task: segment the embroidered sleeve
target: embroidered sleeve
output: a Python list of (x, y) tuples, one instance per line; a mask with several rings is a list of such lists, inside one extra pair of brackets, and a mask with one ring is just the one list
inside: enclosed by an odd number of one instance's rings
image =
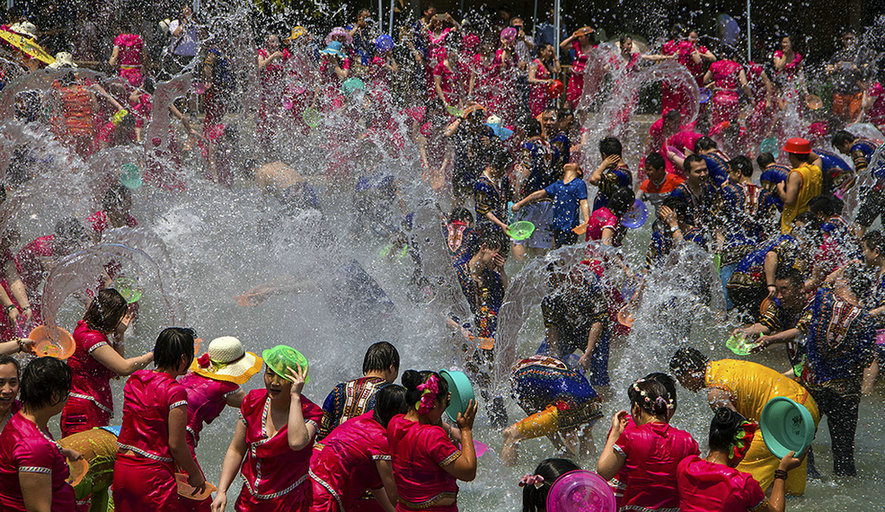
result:
[(169, 409), (170, 411), (178, 407), (185, 406), (187, 406), (187, 401), (185, 400), (179, 400), (169, 405)]
[(423, 443), (426, 450), (432, 460), (437, 461), (438, 465), (442, 467), (452, 463), (460, 457), (461, 451), (455, 446), (441, 427), (427, 428), (426, 433), (421, 441)]
[(32, 473), (47, 474), (51, 474), (51, 470), (50, 468), (35, 466), (22, 466), (18, 468), (18, 472), (23, 473)]

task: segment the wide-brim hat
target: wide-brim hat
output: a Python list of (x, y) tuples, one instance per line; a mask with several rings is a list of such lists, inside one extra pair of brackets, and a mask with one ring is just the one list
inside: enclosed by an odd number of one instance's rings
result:
[(209, 344), (206, 354), (194, 360), (190, 369), (193, 373), (213, 380), (229, 382), (241, 385), (247, 382), (250, 378), (261, 370), (264, 361), (253, 353), (245, 351), (239, 339), (231, 336), (223, 336), (212, 340)]
[(10, 31), (14, 32), (19, 34), (36, 40), (37, 38), (36, 31), (37, 33), (37, 28), (32, 22), (24, 21), (26, 22), (14, 23), (8, 27)]
[(344, 37), (348, 45), (352, 44), (353, 39), (349, 32), (342, 27), (334, 27), (330, 33), (327, 36), (325, 40), (327, 45), (332, 42), (334, 37), (339, 36)]
[(337, 56), (341, 58), (346, 58), (346, 55), (343, 51), (343, 44), (338, 41), (332, 41), (327, 44), (327, 47), (320, 51), (321, 54), (332, 55)]
[(810, 154), (812, 151), (811, 143), (806, 139), (797, 137), (788, 139), (782, 149), (787, 153), (802, 154)]
[(70, 53), (66, 52), (60, 52), (55, 55), (55, 62), (46, 66), (50, 69), (57, 69), (63, 67), (69, 67), (71, 68), (76, 67), (73, 57)]

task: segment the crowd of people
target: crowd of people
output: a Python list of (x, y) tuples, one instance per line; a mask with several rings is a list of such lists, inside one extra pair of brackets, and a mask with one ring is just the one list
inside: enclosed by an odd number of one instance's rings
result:
[[(233, 335), (214, 338), (200, 357), (193, 329), (163, 328), (150, 352), (126, 357), (124, 339), (139, 310), (125, 263), (111, 261), (85, 295), (85, 314), (72, 330), (75, 350), (66, 360), (29, 356), (35, 343), (26, 334), (43, 323), (43, 286), (53, 266), (119, 228), (151, 230), (130, 212), (144, 184), (178, 194), (194, 179), (208, 179), (223, 187), (256, 186), (291, 209), (322, 211), (333, 194), (353, 194), (365, 229), (385, 239), (384, 254), (415, 263), (409, 298), (419, 304), (444, 286), (426, 277), (402, 182), (413, 179), (440, 206), (440, 250), (469, 313), (443, 319), (493, 427), (501, 432), (500, 460), (516, 465), (520, 444), (547, 436), (563, 458), (546, 459), (521, 481), (524, 511), (542, 511), (552, 482), (590, 457), (597, 457), (596, 472), (609, 481), (621, 510), (785, 510), (785, 495), (803, 495), (808, 478), (817, 475), (812, 453), (774, 457), (756, 425), (768, 400), (785, 396), (806, 407), (816, 424), (826, 415), (836, 476), (855, 476), (854, 443), (861, 398), (875, 392), (885, 339), (885, 235), (874, 226), (885, 212), (885, 100), (883, 76), (851, 30), (842, 33), (841, 47), (823, 69), (808, 69), (787, 35), (762, 62), (745, 62), (726, 46), (702, 45), (697, 30), (675, 26), (670, 39), (644, 49), (629, 34), (604, 42), (590, 26), (557, 37), (549, 22), (529, 31), (523, 18), (501, 11), (492, 19), (457, 18), (426, 4), (419, 19), (401, 21), (397, 34), (382, 34), (364, 8), (351, 25), (320, 32), (297, 24), (286, 34), (267, 33), (244, 69), (233, 37), (220, 37), (185, 5), (177, 19), (159, 21), (166, 47), (157, 63), (147, 58), (145, 35), (123, 25), (99, 63), (74, 49), (46, 59), (11, 43), (4, 48), (17, 68), (0, 77), (15, 97), (15, 123), (42, 125), (72, 157), (87, 162), (111, 148), (136, 148), (145, 155), (109, 177), (90, 217), (56, 219), (54, 232), (24, 244), (13, 221), (0, 231), (0, 481), (0, 509), (104, 512), (111, 497), (116, 510), (363, 510), (458, 510), (458, 483), (477, 476), (477, 451), (472, 434), (477, 402), (447, 422), (448, 382), (435, 371), (400, 371), (400, 354), (390, 342), (372, 343), (365, 355), (361, 377), (338, 384), (320, 405), (303, 396), (311, 365), (301, 351), (283, 344), (254, 355)], [(592, 427), (623, 398), (611, 389), (609, 355), (650, 313), (641, 307), (662, 275), (692, 264), (692, 282), (662, 301), (674, 309), (690, 290), (696, 307), (724, 303), (716, 318), (757, 353), (783, 343), (788, 357), (776, 370), (744, 359), (711, 360), (688, 341), (692, 325), (684, 319), (667, 324), (670, 365), (631, 383), (601, 448), (594, 445)], [(541, 261), (544, 298), (531, 308), (543, 318), (544, 343), (518, 355), (509, 373), (512, 396), (526, 417), (513, 422), (492, 377), (512, 272)], [(706, 456), (690, 433), (669, 425), (677, 410), (677, 383), (690, 392), (704, 391), (712, 412)], [(14, 209), (16, 194), (43, 171), (31, 148), (21, 144), (6, 163), (0, 206)], [(224, 460), (196, 460), (200, 431), (228, 408), (240, 410)], [(342, 267), (353, 287), (386, 315), (392, 303), (356, 260)], [(285, 279), (238, 296), (240, 306), (258, 306), (272, 295), (306, 289), (311, 283)], [(297, 137), (327, 154), (315, 169), (285, 152)], [(44, 36), (32, 22), (19, 17), (0, 29), (35, 44)], [(642, 89), (660, 91), (650, 127), (637, 121)], [(122, 425), (113, 428), (112, 378), (124, 378)], [(81, 459), (106, 472), (69, 483)], [(46, 88), (18, 90), (15, 77), (29, 74), (46, 82)], [(647, 216), (650, 238), (641, 259), (624, 249), (639, 244)], [(409, 176), (384, 172), (383, 158), (405, 163)], [(217, 486), (207, 483), (201, 464), (221, 465)], [(171, 95), (158, 92), (183, 76), (193, 81)], [(813, 80), (833, 87), (825, 99), (810, 93)], [(264, 368), (264, 386), (247, 392), (245, 385)], [(58, 415), (62, 439), (54, 441), (48, 425)], [(642, 82), (645, 70), (661, 71), (663, 80)], [(87, 70), (87, 66), (113, 68), (112, 78)], [(254, 80), (254, 115), (244, 106)], [(189, 177), (188, 157), (206, 171)], [(346, 298), (336, 306), (344, 316), (354, 316)], [(244, 481), (239, 493), (231, 488), (239, 473)]]

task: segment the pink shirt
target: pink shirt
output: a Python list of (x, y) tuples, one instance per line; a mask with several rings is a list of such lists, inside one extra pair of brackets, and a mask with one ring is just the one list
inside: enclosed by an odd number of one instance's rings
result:
[(593, 212), (589, 220), (586, 235), (586, 240), (601, 240), (604, 228), (616, 229), (618, 222), (618, 218), (606, 207), (602, 207)]
[(390, 420), (387, 431), (395, 480), (400, 500), (410, 503), (408, 509), (401, 503), (397, 503), (396, 510), (402, 512), (418, 508), (432, 512), (458, 512), (457, 504), (445, 506), (432, 504), (437, 500), (456, 498), (458, 491), (457, 480), (442, 468), (460, 458), (461, 452), (452, 442), (442, 427), (407, 420), (404, 415), (398, 415)]
[(54, 440), (49, 432), (43, 432), (34, 424), (19, 413), (12, 417), (0, 435), (0, 511), (25, 511), (19, 480), (19, 473), (27, 472), (50, 475), (52, 499), (50, 510), (54, 512), (68, 512), (75, 509), (74, 489), (65, 481), (69, 476), (69, 469), (60, 447)]
[(80, 320), (72, 335), (76, 346), (74, 354), (67, 361), (72, 373), (71, 397), (91, 401), (107, 412), (113, 413), (113, 401), (109, 382), (116, 374), (91, 356), (92, 351), (102, 346), (110, 345), (108, 338), (104, 333), (90, 328), (84, 320)]
[(712, 463), (693, 455), (682, 460), (677, 466), (677, 476), (679, 495), (679, 507), (682, 512), (745, 512), (762, 503), (765, 496), (758, 482), (749, 474), (724, 465)]
[(883, 86), (880, 82), (876, 82), (867, 89), (867, 95), (875, 99), (873, 105), (867, 110), (867, 114), (874, 125), (878, 126), (885, 125), (885, 90), (883, 90)]
[[(267, 437), (266, 424), (270, 408), (270, 399), (266, 389), (257, 389), (248, 393), (241, 407), (241, 419), (246, 425), (246, 442), (248, 450), (241, 470), (245, 485), (254, 497), (264, 500), (275, 499), (287, 494), (303, 483), (307, 478), (313, 443), (298, 451), (291, 450), (288, 444), (287, 435), (288, 426), (284, 425), (273, 437)], [(318, 428), (322, 415), (322, 409), (302, 395), (301, 400), (302, 412), (305, 422)]]
[(122, 427), (117, 441), (121, 448), (131, 450), (150, 459), (166, 462), (173, 461), (168, 439), (168, 422), (169, 412), (173, 409), (187, 405), (185, 388), (167, 373), (149, 370), (138, 370), (131, 375), (124, 386), (124, 399)]
[(236, 383), (214, 380), (193, 373), (189, 373), (179, 379), (179, 383), (185, 388), (187, 396), (188, 418), (187, 424), (188, 442), (195, 447), (199, 440), (199, 435), (203, 425), (212, 423), (223, 411), (227, 404), (226, 399), (232, 394), (237, 392), (240, 388)]
[(382, 483), (375, 464), (377, 460), (391, 460), (386, 431), (373, 417), (374, 412), (370, 411), (353, 418), (336, 427), (321, 443), (317, 443), (310, 465), (310, 477), (332, 494), (340, 504), (342, 510), (351, 510), (365, 490), (382, 488)]
[(114, 45), (119, 47), (119, 64), (122, 66), (140, 66), (142, 62), (142, 53), (144, 45), (144, 41), (140, 35), (134, 34), (119, 34), (114, 41)]
[(626, 488), (624, 492), (623, 506), (645, 507), (651, 509), (676, 509), (679, 505), (679, 495), (677, 490), (676, 473), (677, 464), (687, 456), (699, 454), (698, 445), (689, 433), (662, 423), (655, 422), (642, 425), (623, 431), (614, 448), (627, 458), (619, 475), (624, 475), (626, 482)]
[(715, 62), (710, 65), (709, 70), (713, 76), (715, 87), (720, 90), (715, 91), (716, 97), (722, 97), (736, 101), (738, 100), (739, 76), (742, 66), (736, 62), (724, 59)]

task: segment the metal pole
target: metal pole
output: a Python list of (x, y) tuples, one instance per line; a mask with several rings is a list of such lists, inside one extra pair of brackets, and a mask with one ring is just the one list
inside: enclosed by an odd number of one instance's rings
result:
[(389, 18), (388, 35), (393, 36), (394, 11), (395, 5), (395, 1), (397, 0), (391, 0)]
[(751, 25), (751, 0), (747, 0), (747, 6), (746, 10), (747, 18), (747, 44), (748, 58), (748, 62), (752, 62), (752, 48)]
[(533, 25), (532, 36), (535, 41), (535, 44), (537, 44), (537, 37), (538, 13), (538, 0), (534, 0), (533, 17)]
[(379, 18), (378, 19), (378, 26), (379, 34), (383, 29), (383, 0), (378, 0), (379, 13), (378, 14)]
[(554, 0), (554, 4), (555, 16), (554, 21), (555, 39), (555, 51), (558, 56), (559, 50), (560, 52), (561, 26), (560, 18), (561, 0)]

